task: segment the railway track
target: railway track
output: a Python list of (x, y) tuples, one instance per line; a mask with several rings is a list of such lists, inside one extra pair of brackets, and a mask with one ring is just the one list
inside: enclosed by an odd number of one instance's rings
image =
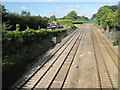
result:
[(100, 31), (98, 31), (95, 27), (91, 26), (98, 32), (96, 32), (100, 39), (104, 45), (107, 51), (111, 57), (117, 68), (120, 70), (119, 66), (118, 65), (120, 64), (118, 64), (120, 60), (120, 58), (118, 54), (118, 52), (117, 54), (111, 46), (102, 35)]
[[(78, 51), (77, 49), (76, 55), (69, 71), (69, 73), (66, 79), (66, 81), (63, 87), (63, 89), (68, 88), (88, 88), (88, 90), (91, 88), (100, 88), (99, 83), (100, 82), (96, 82), (96, 79), (98, 79), (97, 73), (95, 69), (96, 69), (95, 61), (94, 58), (94, 54), (93, 49), (94, 49), (92, 45), (93, 44), (92, 42), (91, 35), (88, 25), (85, 25), (84, 29), (86, 33), (85, 34), (80, 44), (79, 43)], [(76, 69), (76, 64), (79, 67), (77, 68)]]
[[(119, 68), (118, 65), (119, 59), (120, 59), (118, 55), (106, 40), (98, 30), (91, 24), (83, 24), (79, 29), (74, 32), (58, 45), (57, 48), (53, 49), (52, 51), (48, 52), (48, 58), (44, 57), (35, 63), (37, 66), (28, 76), (28, 77), (23, 79), (21, 83), (19, 83), (15, 89), (16, 90), (20, 90), (31, 89), (31, 90), (43, 88), (48, 90), (52, 88), (58, 88), (62, 90), (62, 89), (67, 88), (100, 88), (100, 90), (103, 90), (104, 88), (108, 88), (111, 90), (116, 90), (118, 87), (118, 72)], [(44, 63), (42, 64), (38, 64), (42, 62), (40, 61), (44, 61)]]
[[(44, 65), (43, 63), (39, 68), (36, 68), (36, 69), (32, 74), (28, 76), (30, 78), (26, 78), (18, 85), (17, 86), (15, 89), (20, 89), (24, 87), (26, 84), (27, 86), (27, 84), (33, 77), (37, 75), (37, 74), (41, 68), (45, 67), (46, 64), (48, 64), (49, 69), (45, 68), (46, 70), (47, 71), (43, 73), (45, 73), (53, 66), (51, 65), (50, 65), (48, 60), (50, 59), (54, 59), (49, 62), (53, 64), (54, 64), (63, 52), (68, 46), (69, 45), (70, 46), (72, 41), (75, 40), (76, 42), (76, 40), (78, 37), (81, 32), (82, 34), (82, 32), (80, 29), (78, 32), (78, 30), (72, 34), (70, 35), (72, 36), (68, 37), (69, 38), (64, 41), (66, 42), (62, 42), (64, 43), (56, 50), (55, 50), (53, 55), (52, 55), (48, 58), (47, 59), (45, 63), (44, 61)], [(67, 56), (68, 51), (66, 54)], [(34, 89), (35, 84), (33, 87)], [(27, 87), (30, 88), (32, 87)], [(77, 35), (77, 38), (76, 37)], [(43, 75), (44, 77), (44, 74)]]
[(28, 72), (24, 74), (26, 75), (23, 75), (22, 79), (18, 80), (18, 82), (13, 85), (12, 88), (18, 89), (19, 88), (23, 85), (25, 84), (23, 83), (26, 83), (32, 76), (33, 75), (43, 66), (44, 66), (44, 65), (48, 60), (52, 58), (53, 55), (54, 57), (55, 53), (57, 53), (60, 49), (61, 47), (65, 45), (68, 41), (73, 40), (69, 38), (73, 38), (77, 32), (79, 30), (77, 30), (75, 31), (64, 39), (61, 43), (57, 44), (54, 49), (50, 50), (45, 54), (44, 53), (44, 57), (43, 55), (41, 56), (36, 60), (34, 61), (36, 62), (34, 62), (25, 69), (30, 69), (27, 71)]
[[(91, 28), (92, 26), (91, 30), (92, 28), (91, 32), (92, 32), (93, 45), (96, 58), (96, 61), (98, 73), (100, 85), (101, 88), (112, 88), (112, 90), (116, 90), (114, 89), (118, 88), (118, 64), (119, 57), (111, 47), (109, 44), (100, 33), (92, 24)], [(100, 51), (99, 52), (99, 53), (96, 52)]]
[[(74, 62), (72, 66), (66, 81), (66, 85), (64, 85), (64, 88), (100, 88), (100, 90), (104, 90), (105, 88), (109, 88), (111, 90), (117, 90), (118, 86), (118, 68), (115, 64), (113, 60), (113, 59), (109, 53), (107, 49), (111, 47), (107, 47), (106, 49), (106, 45), (103, 42), (102, 36), (98, 35), (101, 34), (96, 30), (95, 29), (91, 24), (87, 25), (86, 25), (86, 27), (88, 26), (87, 33), (85, 37), (82, 42), (82, 46), (81, 44), (80, 47), (79, 47), (81, 51), (78, 51)], [(79, 69), (75, 69), (74, 66), (77, 65), (79, 66)], [(91, 54), (89, 55), (87, 55), (88, 50), (89, 51), (91, 51)], [(89, 48), (85, 48), (88, 46), (89, 46)], [(79, 56), (83, 55), (82, 56), (82, 57)], [(90, 36), (87, 36), (88, 35)]]

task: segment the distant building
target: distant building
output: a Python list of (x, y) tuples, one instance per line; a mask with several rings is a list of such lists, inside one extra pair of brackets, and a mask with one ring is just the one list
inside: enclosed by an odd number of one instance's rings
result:
[(48, 24), (50, 25), (46, 28), (50, 29), (55, 30), (55, 29), (60, 27), (60, 24), (56, 21), (50, 21)]

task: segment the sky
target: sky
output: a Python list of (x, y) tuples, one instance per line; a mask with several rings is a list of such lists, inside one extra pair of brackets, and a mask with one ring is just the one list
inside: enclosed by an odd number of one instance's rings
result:
[(8, 1), (2, 2), (2, 5), (6, 6), (4, 7), (10, 12), (20, 13), (23, 10), (28, 11), (32, 14), (30, 15), (37, 15), (51, 17), (49, 16), (54, 15), (58, 18), (62, 17), (66, 15), (71, 11), (75, 11), (77, 12), (79, 16), (85, 16), (89, 18), (91, 18), (93, 14), (95, 14), (101, 6), (108, 5), (117, 5), (118, 3), (118, 1), (114, 2), (56, 2), (54, 1), (58, 1), (56, 0), (53, 1), (55, 2), (52, 2), (53, 0), (48, 0), (50, 1), (48, 2), (42, 2), (43, 1), (41, 0), (41, 2), (22, 2), (23, 1), (19, 2), (12, 2), (16, 0), (10, 0)]
[(0, 1), (9, 2), (119, 2), (119, 0), (0, 0)]

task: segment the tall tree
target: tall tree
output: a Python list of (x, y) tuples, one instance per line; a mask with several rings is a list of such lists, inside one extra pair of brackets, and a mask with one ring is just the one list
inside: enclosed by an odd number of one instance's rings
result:
[(50, 16), (50, 19), (48, 20), (52, 21), (56, 21), (57, 19), (55, 15)]
[(21, 14), (23, 16), (30, 16), (31, 15), (30, 12), (24, 11), (22, 11)]
[(119, 24), (118, 24), (120, 16), (119, 17), (120, 14), (117, 12), (120, 10), (118, 6), (116, 5), (112, 5), (114, 6), (104, 6), (99, 8), (97, 13), (94, 15), (93, 15), (92, 19), (97, 20), (97, 24), (101, 26), (102, 29), (103, 27), (106, 31), (106, 29), (110, 30), (110, 31), (114, 29), (115, 30), (120, 30)]
[(67, 14), (67, 17), (73, 20), (76, 19), (77, 19), (77, 13), (75, 11), (71, 11), (71, 12)]

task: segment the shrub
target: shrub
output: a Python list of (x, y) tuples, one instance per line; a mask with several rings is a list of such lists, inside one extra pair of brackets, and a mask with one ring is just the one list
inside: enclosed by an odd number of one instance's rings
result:
[(116, 36), (114, 43), (113, 41), (113, 46), (115, 46), (119, 45), (120, 41), (120, 36)]

